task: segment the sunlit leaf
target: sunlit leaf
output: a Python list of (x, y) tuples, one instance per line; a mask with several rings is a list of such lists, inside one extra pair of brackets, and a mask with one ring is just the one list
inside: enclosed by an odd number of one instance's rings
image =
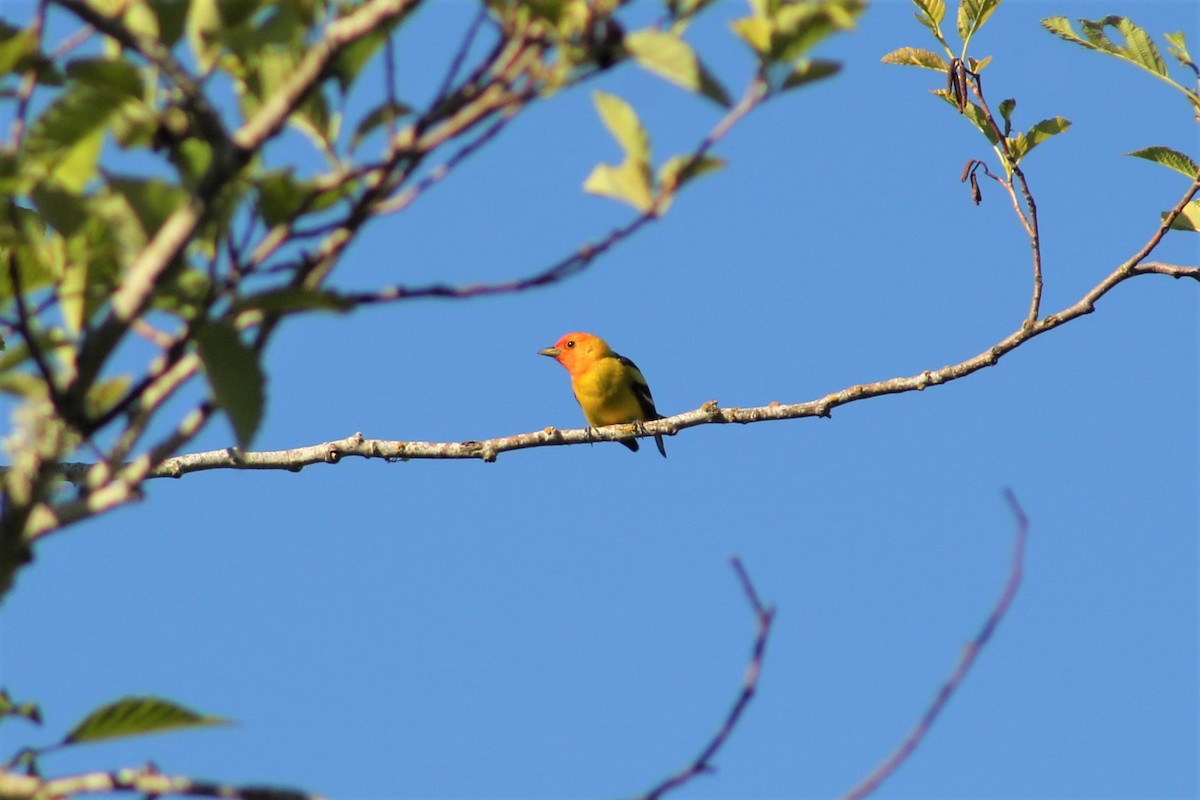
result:
[[(1185, 206), (1179, 216), (1174, 219), (1170, 227), (1173, 229), (1195, 232), (1200, 232), (1200, 201), (1193, 200)], [(1166, 215), (1164, 212), (1163, 216), (1165, 219)]]
[(999, 5), (1000, 0), (960, 0), (957, 18), (957, 30), (960, 38), (965, 41), (981, 28)]
[(949, 69), (945, 60), (941, 55), (925, 49), (909, 47), (904, 47), (886, 54), (881, 59), (883, 63), (914, 66), (935, 70), (944, 73)]
[(1164, 146), (1152, 146), (1127, 153), (1126, 155), (1145, 159), (1159, 164), (1182, 174), (1191, 179), (1196, 179), (1200, 171), (1200, 166), (1185, 154)]
[(585, 181), (584, 188), (589, 193), (608, 197), (629, 204), (639, 211), (645, 213), (653, 207), (653, 196), (648, 166), (627, 160), (619, 166), (604, 164), (597, 165)]
[(913, 0), (919, 11), (917, 15), (918, 20), (928, 27), (932, 27), (939, 26), (944, 19), (946, 8), (944, 0)]
[(627, 157), (638, 163), (648, 163), (650, 156), (649, 137), (632, 107), (620, 97), (597, 90), (593, 95), (594, 104), (605, 125), (623, 149)]
[(1033, 126), (1025, 133), (1014, 138), (1010, 147), (1014, 160), (1018, 162), (1037, 146), (1048, 139), (1069, 129), (1071, 122), (1063, 117), (1055, 117), (1043, 120)]
[(658, 31), (648, 29), (629, 34), (625, 38), (625, 47), (634, 60), (645, 69), (689, 91), (700, 93), (724, 107), (732, 105), (729, 95), (698, 58), (691, 46), (676, 36)]

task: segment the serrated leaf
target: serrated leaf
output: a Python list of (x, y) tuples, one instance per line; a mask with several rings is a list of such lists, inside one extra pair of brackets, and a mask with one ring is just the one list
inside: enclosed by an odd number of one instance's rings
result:
[[(977, 129), (985, 135), (992, 144), (997, 144), (998, 139), (984, 112), (973, 102), (968, 102), (962, 113)], [(957, 109), (957, 104), (951, 93), (944, 89), (937, 89), (932, 92)]]
[(976, 32), (983, 27), (987, 20), (999, 5), (999, 0), (960, 0), (957, 18), (957, 27), (960, 38), (965, 42)]
[(67, 745), (190, 728), (229, 724), (228, 720), (214, 716), (202, 715), (169, 701), (153, 697), (127, 697), (102, 707), (88, 715), (65, 736), (60, 744)]
[(650, 158), (650, 145), (648, 135), (632, 107), (621, 98), (601, 91), (596, 91), (593, 95), (594, 104), (605, 125), (620, 145), (628, 158), (637, 163), (648, 165)]
[(918, 19), (928, 26), (939, 26), (944, 18), (946, 9), (944, 0), (912, 0), (919, 10)]
[(1025, 133), (1019, 135), (1012, 140), (1011, 149), (1014, 160), (1018, 162), (1038, 145), (1048, 139), (1069, 129), (1071, 122), (1061, 117), (1055, 117), (1043, 120), (1033, 126)]
[(589, 193), (608, 197), (628, 204), (644, 214), (653, 208), (653, 196), (648, 166), (627, 160), (619, 166), (604, 164), (597, 165), (584, 182), (584, 189)]
[(1125, 155), (1141, 158), (1154, 162), (1180, 173), (1194, 180), (1200, 172), (1200, 167), (1189, 156), (1165, 146), (1152, 146), (1127, 153)]
[(944, 73), (948, 70), (948, 66), (944, 59), (941, 55), (925, 49), (909, 47), (905, 47), (892, 51), (881, 58), (882, 63), (915, 66), (934, 70)]
[(1066, 17), (1060, 16), (1054, 16), (1041, 19), (1041, 24), (1045, 29), (1057, 36), (1067, 41), (1092, 49), (1096, 48), (1078, 36), (1075, 32), (1070, 22)]
[(265, 377), (257, 354), (242, 341), (237, 331), (227, 323), (220, 322), (201, 325), (196, 331), (195, 337), (201, 361), (216, 402), (225, 412), (233, 428), (239, 447), (248, 448), (261, 422), (265, 406)]
[(1197, 65), (1192, 58), (1187, 48), (1185, 34), (1181, 31), (1174, 33), (1168, 33), (1164, 34), (1164, 38), (1168, 43), (1168, 52), (1179, 61), (1182, 66), (1195, 70), (1197, 69)]
[[(1157, 47), (1150, 36), (1140, 27), (1127, 18), (1121, 17), (1116, 17), (1116, 26), (1125, 38), (1126, 44), (1124, 51), (1131, 60), (1157, 75), (1166, 76), (1167, 72), (1165, 63)], [(1109, 20), (1115, 19), (1110, 16)]]
[[(1181, 212), (1172, 222), (1171, 229), (1195, 232), (1200, 232), (1200, 201), (1193, 200), (1184, 207)], [(1166, 214), (1161, 215), (1165, 218)]]
[(689, 91), (702, 94), (726, 109), (732, 105), (729, 95), (698, 58), (691, 46), (676, 36), (658, 31), (647, 29), (628, 34), (624, 40), (625, 49), (641, 67)]

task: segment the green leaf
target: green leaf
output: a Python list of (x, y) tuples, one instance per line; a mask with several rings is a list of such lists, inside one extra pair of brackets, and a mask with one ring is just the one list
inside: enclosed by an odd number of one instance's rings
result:
[(125, 397), (131, 384), (131, 379), (129, 375), (122, 375), (114, 378), (99, 381), (88, 390), (85, 401), (88, 414), (94, 418), (104, 415)]
[(730, 107), (732, 102), (727, 92), (704, 66), (689, 44), (676, 36), (658, 31), (648, 29), (628, 34), (624, 40), (625, 49), (641, 67), (689, 91), (701, 93), (723, 107)]
[(859, 0), (839, 0), (839, 2), (781, 4), (776, 14), (770, 53), (773, 58), (780, 61), (794, 62), (805, 55), (824, 39), (838, 32), (853, 29), (857, 18), (865, 9), (865, 4)]
[(1125, 38), (1126, 44), (1124, 51), (1131, 60), (1155, 74), (1166, 77), (1167, 73), (1166, 66), (1160, 52), (1150, 36), (1140, 27), (1127, 18), (1121, 17), (1108, 17), (1106, 21), (1115, 19), (1117, 28)]
[(148, 4), (157, 16), (159, 35), (162, 44), (169, 48), (173, 47), (182, 36), (189, 6), (189, 0), (150, 0)]
[(819, 59), (801, 59), (784, 80), (780, 89), (787, 90), (830, 77), (838, 73), (841, 69), (841, 64), (837, 62)]
[(1013, 138), (1010, 142), (1010, 148), (1015, 162), (1019, 162), (1038, 145), (1050, 138), (1069, 129), (1071, 122), (1058, 116), (1041, 121), (1033, 126), (1025, 133)]
[(725, 166), (726, 160), (714, 156), (704, 155), (697, 159), (694, 155), (678, 155), (670, 158), (660, 169), (658, 175), (658, 182), (664, 192), (671, 193), (675, 191), (691, 180), (705, 174), (719, 170)]
[(1152, 146), (1124, 154), (1126, 155), (1141, 158), (1154, 162), (1180, 173), (1191, 179), (1197, 178), (1200, 168), (1191, 158), (1184, 154), (1164, 146)]
[[(964, 116), (994, 145), (999, 142), (996, 133), (988, 122), (987, 117), (979, 106), (973, 102), (968, 102), (963, 112)], [(932, 92), (957, 109), (957, 105), (951, 93), (944, 89), (937, 89)]]
[(42, 724), (42, 719), (39, 707), (34, 703), (29, 702), (19, 703), (13, 700), (6, 690), (0, 688), (0, 718), (8, 716), (16, 716), (24, 718), (38, 725)]
[(987, 20), (999, 5), (1000, 0), (961, 0), (957, 16), (957, 28), (960, 38), (965, 42), (976, 32), (981, 29)]
[(1164, 38), (1168, 43), (1168, 52), (1179, 61), (1181, 65), (1194, 71), (1199, 69), (1188, 51), (1186, 44), (1185, 34), (1181, 31), (1174, 33), (1168, 33), (1164, 34)]
[(152, 238), (163, 224), (186, 200), (186, 194), (177, 186), (159, 179), (147, 179), (131, 178), (115, 175), (106, 175), (108, 186), (117, 194), (122, 197), (136, 216), (147, 239)]
[[(1111, 15), (1099, 20), (1079, 19), (1083, 38), (1076, 34), (1069, 21), (1063, 17), (1052, 17), (1041, 20), (1043, 27), (1061, 38), (1089, 49), (1105, 52), (1131, 62), (1161, 77), (1167, 77), (1165, 62), (1151, 37), (1141, 28), (1125, 17)], [(1115, 29), (1124, 37), (1125, 45), (1119, 45), (1112, 41), (1105, 30), (1110, 27)]]
[(650, 158), (650, 150), (649, 137), (632, 107), (618, 96), (599, 91), (593, 93), (594, 104), (605, 125), (623, 149), (627, 158), (635, 162), (648, 165)]
[[(1195, 232), (1200, 232), (1200, 201), (1194, 200), (1186, 205), (1182, 210), (1181, 214), (1172, 221), (1171, 229)], [(1165, 218), (1166, 214), (1161, 215)]]
[(654, 202), (648, 166), (628, 159), (619, 166), (604, 164), (596, 165), (584, 183), (584, 189), (589, 193), (608, 197), (629, 204), (639, 211), (645, 213), (651, 210)]
[(330, 70), (336, 79), (342, 94), (347, 93), (366, 65), (385, 43), (398, 23), (394, 21), (360, 38), (340, 51), (330, 66)]
[(161, 732), (180, 729), (229, 724), (228, 720), (213, 716), (199, 714), (169, 701), (152, 697), (127, 697), (97, 709), (82, 720), (63, 738), (61, 745), (67, 745)]
[(219, 50), (215, 40), (221, 28), (221, 20), (217, 0), (191, 0), (185, 19), (184, 30), (193, 55), (202, 72), (206, 73), (215, 65)]
[(364, 116), (355, 129), (350, 142), (350, 149), (355, 150), (361, 144), (362, 140), (377, 128), (391, 124), (398, 120), (411, 114), (413, 110), (410, 106), (400, 102), (386, 101)]
[(731, 25), (736, 34), (745, 41), (760, 58), (765, 58), (770, 51), (772, 26), (765, 18), (754, 16), (734, 20)]
[(216, 402), (225, 412), (233, 428), (239, 447), (248, 448), (261, 422), (265, 406), (265, 378), (257, 353), (242, 341), (237, 331), (228, 323), (218, 322), (198, 326), (195, 335), (199, 354)]
[(1016, 100), (1012, 97), (1001, 101), (999, 105), (999, 111), (1004, 121), (1004, 133), (1006, 136), (1010, 133), (1012, 124), (1011, 115), (1016, 106)]
[(1070, 22), (1066, 17), (1058, 16), (1043, 18), (1040, 23), (1045, 29), (1057, 36), (1067, 41), (1092, 49), (1098, 49), (1078, 36), (1074, 31), (1073, 27)]
[(939, 27), (944, 18), (946, 9), (944, 0), (913, 0), (919, 11), (916, 16), (919, 21), (932, 29)]
[(235, 314), (249, 310), (258, 310), (275, 314), (285, 314), (312, 311), (325, 311), (344, 312), (354, 308), (354, 303), (329, 290), (314, 290), (295, 287), (288, 287), (280, 289), (267, 291), (239, 299), (232, 307), (231, 314)]
[(915, 66), (935, 70), (945, 74), (949, 67), (941, 55), (925, 49), (909, 47), (905, 47), (893, 51), (883, 56), (881, 62), (891, 64)]
[(0, 21), (0, 75), (4, 75), (17, 70), (25, 59), (37, 52), (37, 36), (31, 30), (12, 27)]
[(62, 235), (68, 237), (74, 235), (87, 220), (89, 212), (86, 202), (77, 194), (64, 191), (54, 185), (42, 183), (34, 187), (31, 193), (31, 198), (37, 211), (47, 223)]
[(108, 94), (116, 95), (122, 99), (141, 96), (141, 81), (136, 67), (127, 61), (97, 58), (75, 60), (67, 65), (66, 74), (69, 80), (81, 83)]

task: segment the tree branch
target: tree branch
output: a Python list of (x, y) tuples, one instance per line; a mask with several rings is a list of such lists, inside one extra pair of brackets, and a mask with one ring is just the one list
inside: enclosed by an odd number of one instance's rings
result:
[(873, 792), (901, 766), (925, 737), (948, 702), (963, 682), (975, 660), (1009, 610), (1022, 580), (1025, 550), (1028, 528), (1028, 519), (1012, 492), (1006, 489), (1005, 496), (1016, 521), (1012, 560), (1008, 578), (999, 598), (978, 634), (965, 647), (957, 663), (918, 722), (895, 750), (865, 778), (844, 796), (844, 800), (860, 800)]
[[(180, 477), (189, 473), (217, 469), (282, 470), (297, 472), (307, 466), (320, 463), (334, 464), (347, 457), (380, 458), (391, 461), (417, 459), (478, 459), (492, 463), (503, 452), (548, 446), (569, 445), (676, 434), (681, 430), (707, 424), (730, 423), (747, 424), (766, 421), (831, 416), (834, 408), (874, 397), (922, 390), (957, 380), (998, 362), (1001, 358), (1036, 337), (1078, 317), (1091, 313), (1097, 300), (1121, 282), (1140, 275), (1157, 274), (1200, 281), (1200, 267), (1175, 265), (1143, 260), (1165, 233), (1171, 221), (1200, 189), (1200, 175), (1174, 209), (1165, 215), (1162, 225), (1146, 245), (1071, 306), (1023, 326), (984, 351), (965, 361), (912, 375), (851, 386), (810, 401), (793, 404), (772, 403), (758, 407), (720, 408), (715, 400), (687, 412), (644, 423), (640, 427), (630, 424), (584, 429), (561, 430), (553, 427), (480, 441), (437, 442), (367, 439), (360, 432), (347, 438), (279, 451), (243, 452), (231, 448), (169, 457), (145, 473), (145, 478)], [(470, 288), (434, 287), (426, 291), (431, 295), (467, 296), (497, 291), (490, 287)], [(91, 465), (74, 463), (59, 465), (60, 473), (69, 481), (79, 481)]]
[(235, 800), (321, 800), (320, 796), (296, 790), (283, 788), (227, 785), (180, 776), (163, 775), (151, 766), (106, 772), (96, 772), (58, 778), (46, 779), (36, 775), (26, 775), (0, 770), (0, 796), (10, 800), (43, 800), (50, 797), (57, 800), (75, 795), (89, 793), (134, 792), (150, 797), (165, 795), (180, 795), (196, 797), (228, 798)]
[(720, 727), (695, 760), (681, 771), (660, 783), (643, 796), (643, 800), (656, 800), (672, 790), (679, 788), (701, 774), (709, 773), (714, 770), (712, 760), (730, 736), (756, 692), (762, 668), (765, 650), (776, 609), (763, 605), (740, 559), (735, 554), (730, 560), (757, 620), (757, 632), (753, 646), (751, 658), (745, 672), (741, 691)]

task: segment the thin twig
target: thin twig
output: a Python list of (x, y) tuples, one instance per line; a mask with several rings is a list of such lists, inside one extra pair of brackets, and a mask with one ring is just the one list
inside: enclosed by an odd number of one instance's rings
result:
[(755, 615), (757, 623), (757, 632), (752, 649), (752, 654), (743, 679), (742, 688), (733, 705), (715, 734), (707, 743), (695, 760), (679, 772), (663, 781), (644, 795), (643, 800), (656, 800), (671, 791), (681, 787), (699, 775), (709, 773), (715, 769), (712, 760), (734, 731), (741, 717), (756, 693), (763, 663), (765, 650), (775, 612), (774, 608), (763, 605), (740, 559), (735, 555), (729, 559)]
[[(1033, 271), (1033, 283), (1029, 311), (1026, 318), (1027, 325), (1038, 320), (1043, 290), (1042, 257), (1040, 243), (1040, 234), (1037, 207), (1025, 176), (1013, 155), (1009, 141), (996, 121), (983, 93), (980, 73), (961, 68), (972, 77), (971, 89), (986, 120), (990, 125), (997, 140), (996, 148), (1005, 162), (1011, 176), (1002, 182), (1012, 196), (1014, 207), (1029, 239)], [(1019, 188), (1026, 207), (1024, 212), (1020, 209), (1013, 187), (1014, 179)]]
[(1024, 559), (1029, 520), (1012, 492), (1006, 489), (1004, 495), (1016, 522), (1011, 565), (1006, 583), (998, 599), (979, 632), (965, 647), (957, 663), (920, 719), (896, 749), (865, 778), (845, 795), (845, 800), (860, 800), (873, 792), (899, 768), (903, 765), (928, 733), (948, 702), (962, 684), (974, 662), (1008, 612), (1019, 588), (1023, 575)]
[[(645, 211), (626, 224), (613, 230), (600, 241), (587, 244), (542, 270), (529, 276), (496, 283), (459, 286), (436, 284), (412, 288), (398, 285), (375, 291), (344, 295), (344, 299), (354, 304), (366, 304), (423, 298), (461, 299), (518, 292), (559, 282), (582, 271), (597, 257), (631, 236), (647, 224), (660, 218), (662, 203), (669, 199), (666, 195), (660, 197)], [(682, 172), (701, 159), (732, 130), (734, 126), (756, 107), (767, 99), (766, 83), (757, 79), (749, 87), (741, 100), (727, 113), (698, 145)], [(435, 171), (420, 183), (390, 201), (402, 207), (412, 201), (411, 192), (420, 192), (445, 175)], [(473, 153), (472, 144), (455, 154), (454, 159), (460, 160)], [(477, 142), (481, 144), (494, 133), (489, 129)], [(508, 122), (502, 118), (495, 125)]]

